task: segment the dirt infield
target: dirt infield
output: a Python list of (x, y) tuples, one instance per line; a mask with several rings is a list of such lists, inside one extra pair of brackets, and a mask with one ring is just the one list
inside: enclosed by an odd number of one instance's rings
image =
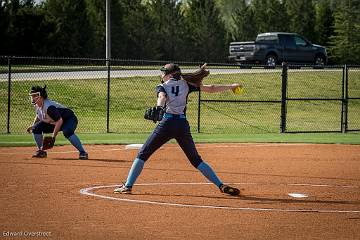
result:
[(89, 153), (90, 160), (77, 160), (78, 155), (71, 146), (57, 146), (48, 153), (48, 159), (31, 159), (34, 148), (24, 147), (0, 148), (1, 186), (0, 201), (1, 205), (0, 224), (0, 239), (227, 239), (360, 239), (360, 145), (312, 144), (198, 144), (198, 149), (203, 159), (211, 165), (223, 181), (239, 187), (243, 194), (239, 197), (233, 197), (222, 194), (216, 187), (208, 183), (200, 173), (190, 165), (179, 147), (174, 144), (167, 144), (151, 157), (134, 187), (132, 195), (120, 195), (111, 193), (115, 186), (125, 179), (138, 150), (126, 150), (124, 145), (94, 145), (86, 146)]

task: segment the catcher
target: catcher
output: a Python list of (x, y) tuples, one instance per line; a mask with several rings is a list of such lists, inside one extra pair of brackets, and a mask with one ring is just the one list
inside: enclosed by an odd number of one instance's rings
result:
[(138, 153), (129, 172), (126, 183), (119, 187), (114, 189), (114, 193), (131, 193), (133, 185), (143, 169), (145, 163), (155, 151), (171, 139), (175, 138), (178, 143), (186, 155), (193, 167), (200, 171), (205, 177), (219, 188), (222, 193), (233, 195), (240, 195), (239, 189), (224, 184), (217, 176), (211, 167), (204, 161), (198, 153), (190, 131), (190, 127), (186, 117), (186, 109), (188, 94), (195, 91), (202, 91), (211, 93), (234, 89), (241, 85), (236, 83), (231, 85), (203, 85), (202, 80), (210, 73), (206, 69), (206, 64), (194, 73), (188, 74), (182, 74), (178, 65), (170, 63), (161, 68), (162, 76), (162, 84), (158, 85), (156, 89), (157, 95), (157, 102), (156, 106), (147, 110), (144, 117), (155, 122), (160, 121), (146, 141)]
[[(33, 123), (27, 130), (28, 133), (32, 133), (34, 139), (38, 149), (32, 157), (37, 158), (46, 158), (48, 153), (44, 150), (51, 149), (54, 145), (56, 137), (59, 131), (63, 131), (63, 134), (79, 152), (79, 159), (88, 160), (88, 154), (84, 149), (78, 136), (74, 133), (78, 123), (78, 121), (73, 111), (54, 101), (48, 99), (48, 97), (45, 84), (45, 87), (33, 86), (29, 94), (31, 98), (31, 102), (34, 106), (36, 115)], [(45, 137), (43, 138), (43, 133), (52, 133), (52, 136)]]

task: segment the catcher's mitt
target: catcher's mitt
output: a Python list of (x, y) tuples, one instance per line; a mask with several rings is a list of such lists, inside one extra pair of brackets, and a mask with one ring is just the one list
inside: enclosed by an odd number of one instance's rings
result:
[(152, 120), (155, 124), (158, 120), (159, 122), (162, 118), (164, 113), (164, 108), (161, 106), (156, 106), (158, 107), (153, 107), (149, 108), (145, 111), (144, 118), (148, 120)]
[(186, 81), (193, 84), (194, 85), (198, 87), (199, 87), (203, 79), (209, 75), (209, 71), (205, 69), (205, 68), (207, 64), (205, 63), (204, 65), (199, 68), (199, 69), (192, 73), (182, 73), (182, 78)]
[(46, 136), (45, 138), (44, 136), (43, 142), (43, 146), (42, 150), (45, 150), (50, 149), (54, 146), (55, 140), (56, 139), (50, 136)]

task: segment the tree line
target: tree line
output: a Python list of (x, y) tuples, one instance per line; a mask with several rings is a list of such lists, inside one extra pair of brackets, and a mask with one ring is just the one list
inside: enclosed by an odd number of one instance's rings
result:
[[(355, 0), (109, 0), (111, 7), (111, 58), (131, 59), (224, 62), (228, 55), (228, 46), (231, 41), (253, 41), (258, 33), (274, 31), (293, 32), (299, 33), (313, 42), (327, 47), (331, 63), (360, 64), (360, 0)], [(105, 26), (105, 0), (44, 0), (39, 2), (32, 0), (0, 0), (0, 55), (105, 58)]]

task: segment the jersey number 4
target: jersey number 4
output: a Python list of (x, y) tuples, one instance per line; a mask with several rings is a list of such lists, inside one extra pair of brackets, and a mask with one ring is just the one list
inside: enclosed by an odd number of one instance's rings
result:
[(180, 95), (179, 94), (179, 86), (175, 86), (177, 87), (172, 87), (171, 89), (171, 93), (175, 95), (176, 96)]

